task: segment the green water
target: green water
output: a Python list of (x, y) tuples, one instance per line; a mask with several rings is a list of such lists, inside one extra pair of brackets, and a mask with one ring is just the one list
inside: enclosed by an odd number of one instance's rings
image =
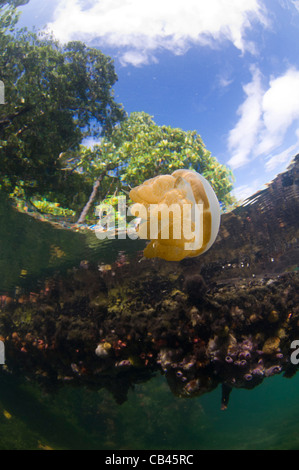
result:
[[(221, 411), (221, 388), (196, 398), (179, 398), (173, 395), (164, 376), (158, 374), (146, 382), (135, 385), (128, 393), (128, 400), (118, 406), (110, 392), (105, 389), (93, 390), (66, 384), (53, 393), (45, 393), (37, 382), (30, 382), (22, 377), (4, 374), (0, 376), (0, 449), (102, 449), (106, 450), (133, 449), (189, 450), (202, 449), (299, 449), (299, 403), (298, 398), (299, 374), (288, 380), (281, 375), (265, 379), (261, 385), (251, 390), (233, 389), (227, 411)], [(9, 211), (0, 231), (1, 247), (1, 289), (6, 290), (22, 283), (20, 272), (24, 269), (31, 274), (30, 283), (44, 272), (66, 267), (71, 263), (93, 252), (94, 248), (86, 243), (82, 245), (67, 232), (51, 230), (45, 225), (37, 229), (36, 222), (30, 219), (18, 218)], [(62, 246), (67, 254), (66, 260), (56, 259), (52, 266), (48, 251), (52, 245)], [(116, 252), (105, 244), (100, 252), (105, 262), (115, 258)], [(10, 264), (11, 253), (15, 253)]]
[[(163, 377), (157, 376), (148, 383), (138, 385), (128, 393), (128, 401), (121, 405), (116, 405), (108, 391), (93, 391), (66, 387), (55, 394), (43, 395), (37, 387), (28, 383), (19, 383), (12, 377), (2, 382), (0, 394), (0, 449), (37, 449), (44, 445), (54, 449), (100, 449), (108, 450), (119, 449), (198, 450), (211, 449), (299, 449), (299, 408), (298, 397), (299, 375), (290, 380), (277, 376), (266, 381), (254, 390), (233, 390), (229, 407), (226, 411), (220, 411), (220, 389), (196, 399), (183, 399), (175, 397), (170, 391)], [(11, 415), (9, 419), (4, 416), (3, 409)]]

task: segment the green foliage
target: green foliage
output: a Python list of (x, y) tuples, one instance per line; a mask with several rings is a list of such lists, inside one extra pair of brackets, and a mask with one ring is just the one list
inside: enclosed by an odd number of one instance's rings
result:
[(42, 213), (51, 214), (55, 216), (68, 217), (74, 217), (76, 213), (73, 211), (69, 209), (60, 207), (60, 204), (56, 202), (57, 203), (49, 202), (44, 198), (41, 200), (36, 200), (32, 201), (33, 205)]
[(233, 176), (231, 171), (225, 166), (219, 163), (205, 148), (200, 136), (194, 131), (186, 131), (168, 126), (158, 126), (149, 115), (143, 112), (135, 112), (113, 130), (110, 138), (104, 138), (99, 145), (95, 146), (93, 150), (82, 147), (78, 153), (74, 152), (66, 158), (65, 163), (68, 168), (74, 168), (90, 181), (94, 181), (101, 174), (105, 174), (99, 192), (99, 200), (104, 198), (123, 189), (128, 190), (132, 187), (140, 184), (145, 180), (161, 174), (169, 174), (179, 168), (190, 168), (202, 174), (212, 185), (219, 199), (225, 207), (233, 203), (233, 199), (229, 193), (232, 188)]
[(0, 8), (2, 8), (6, 6), (15, 7), (13, 8), (24, 5), (29, 3), (29, 0), (0, 0)]
[(61, 154), (71, 148), (76, 149), (84, 137), (91, 135), (108, 135), (115, 124), (124, 118), (125, 114), (121, 106), (114, 101), (112, 88), (117, 79), (112, 60), (97, 49), (86, 47), (82, 42), (71, 42), (63, 46), (48, 36), (37, 34), (25, 30), (14, 31), (16, 19), (15, 11), (12, 5), (22, 4), (22, 1), (14, 1), (9, 5), (5, 2), (0, 2), (0, 40), (1, 52), (0, 63), (1, 79), (5, 85), (6, 104), (0, 106), (0, 183), (9, 193), (22, 179), (26, 195), (41, 194), (57, 187), (57, 182), (61, 181)]
[(229, 192), (232, 188), (233, 175), (229, 169), (217, 161), (205, 147), (201, 138), (196, 131), (183, 131), (182, 129), (156, 125), (152, 118), (145, 113), (132, 113), (130, 118), (114, 131), (111, 139), (121, 143), (119, 151), (121, 161), (128, 161), (128, 165), (122, 172), (121, 180), (132, 186), (142, 183), (146, 179), (162, 174), (168, 174), (178, 169), (185, 168), (192, 169), (203, 175), (212, 185), (219, 199), (225, 204), (230, 202)]
[[(15, 198), (21, 198), (17, 194), (20, 189), (24, 200), (32, 198), (36, 201), (42, 201), (41, 210), (52, 213), (62, 207), (80, 214), (85, 205), (83, 220), (91, 208), (101, 200), (142, 183), (146, 179), (162, 174), (167, 174), (181, 168), (195, 169), (210, 181), (220, 201), (227, 207), (234, 202), (229, 192), (232, 188), (233, 175), (229, 169), (219, 163), (205, 148), (200, 136), (194, 131), (185, 131), (167, 126), (158, 126), (150, 116), (143, 112), (134, 112), (128, 119), (121, 105), (114, 101), (112, 88), (117, 79), (112, 60), (97, 49), (90, 48), (77, 41), (62, 46), (51, 37), (22, 30), (16, 30), (17, 15), (16, 6), (27, 4), (27, 0), (0, 0), (0, 46), (2, 53), (0, 60), (1, 79), (4, 83), (6, 104), (0, 106), (0, 189)], [(80, 145), (84, 138), (92, 135), (100, 143), (91, 149)]]
[(51, 202), (44, 198), (39, 199), (35, 198), (26, 201), (26, 195), (24, 189), (24, 182), (20, 180), (19, 185), (15, 186), (14, 191), (8, 196), (14, 201), (14, 205), (22, 212), (28, 212), (28, 205), (32, 210), (34, 209), (42, 213), (46, 214), (50, 214), (54, 216), (69, 217), (75, 217), (76, 212), (67, 208), (61, 207), (59, 202)]
[[(101, 203), (100, 205), (95, 207), (95, 211), (96, 215), (98, 214), (98, 210), (100, 210), (102, 206), (102, 204), (106, 205), (111, 206), (114, 210), (115, 221), (117, 225), (124, 220), (124, 219), (121, 213), (119, 212), (118, 207), (118, 203), (119, 201), (117, 196), (113, 195), (106, 197)], [(95, 221), (98, 222), (98, 220)]]
[[(12, 33), (18, 20), (19, 15), (16, 10), (17, 6), (23, 5), (29, 2), (29, 0), (0, 0), (0, 44), (1, 56), (4, 52), (6, 47), (9, 41), (9, 33)], [(3, 72), (4, 71), (0, 70), (0, 79), (1, 81)]]

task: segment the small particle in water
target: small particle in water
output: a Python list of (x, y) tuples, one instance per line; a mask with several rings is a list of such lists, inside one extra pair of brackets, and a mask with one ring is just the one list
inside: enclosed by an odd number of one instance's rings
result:
[(75, 373), (79, 374), (79, 369), (77, 365), (78, 364), (72, 363), (71, 366), (72, 371)]
[(10, 418), (11, 420), (12, 416), (7, 410), (3, 410), (3, 414), (5, 418), (9, 420)]
[(38, 444), (38, 448), (41, 450), (45, 450), (49, 451), (50, 450), (54, 450), (54, 449), (47, 445), (45, 445), (39, 442)]
[(50, 261), (52, 261), (53, 262), (56, 258), (60, 259), (66, 256), (66, 254), (61, 248), (57, 246), (52, 244), (50, 248)]

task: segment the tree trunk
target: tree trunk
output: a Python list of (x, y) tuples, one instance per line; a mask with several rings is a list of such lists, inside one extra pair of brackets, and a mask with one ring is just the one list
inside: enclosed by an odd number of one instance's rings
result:
[(82, 211), (77, 222), (77, 224), (85, 223), (84, 222), (86, 217), (94, 201), (98, 191), (100, 185), (103, 179), (106, 174), (106, 172), (105, 172), (100, 175), (100, 176), (95, 182), (93, 186), (93, 189), (88, 201)]

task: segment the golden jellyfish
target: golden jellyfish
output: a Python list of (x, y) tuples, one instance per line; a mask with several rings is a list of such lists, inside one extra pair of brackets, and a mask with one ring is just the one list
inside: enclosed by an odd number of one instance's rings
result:
[(183, 169), (174, 171), (171, 175), (160, 175), (150, 179), (131, 190), (129, 196), (135, 204), (131, 208), (131, 214), (139, 217), (141, 221), (137, 233), (140, 238), (151, 240), (144, 250), (144, 256), (148, 258), (158, 257), (170, 261), (179, 261), (187, 257), (195, 257), (207, 251), (215, 241), (219, 230), (220, 222), (220, 205), (213, 188), (203, 176), (192, 170)]

